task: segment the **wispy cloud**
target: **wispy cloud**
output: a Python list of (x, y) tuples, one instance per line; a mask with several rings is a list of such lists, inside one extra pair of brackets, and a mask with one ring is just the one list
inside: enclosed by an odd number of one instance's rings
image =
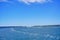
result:
[(34, 3), (42, 3), (51, 2), (53, 0), (19, 0), (17, 1), (23, 2), (27, 4)]
[[(50, 2), (53, 0), (16, 0), (15, 1), (20, 2), (22, 2), (26, 4), (37, 3), (41, 3), (39, 4)], [(12, 2), (15, 0), (4, 0), (0, 0), (0, 2)]]

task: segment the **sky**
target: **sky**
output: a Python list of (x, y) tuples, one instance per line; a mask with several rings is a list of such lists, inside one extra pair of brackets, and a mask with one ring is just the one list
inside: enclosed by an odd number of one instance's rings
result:
[(53, 25), (60, 24), (60, 0), (0, 0), (0, 26), (26, 26), (39, 25)]

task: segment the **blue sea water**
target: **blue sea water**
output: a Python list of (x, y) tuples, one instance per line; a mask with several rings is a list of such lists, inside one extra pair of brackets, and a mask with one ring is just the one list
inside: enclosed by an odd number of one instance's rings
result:
[(0, 40), (60, 40), (60, 27), (0, 27)]

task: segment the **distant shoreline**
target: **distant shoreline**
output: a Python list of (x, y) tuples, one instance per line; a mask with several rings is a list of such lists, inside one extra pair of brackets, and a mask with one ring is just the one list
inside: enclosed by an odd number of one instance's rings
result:
[[(60, 27), (60, 25), (45, 25), (39, 26), (41, 25), (37, 25), (33, 26), (30, 27), (34, 27)], [(0, 28), (10, 28), (21, 27), (28, 27), (30, 26), (0, 26)]]

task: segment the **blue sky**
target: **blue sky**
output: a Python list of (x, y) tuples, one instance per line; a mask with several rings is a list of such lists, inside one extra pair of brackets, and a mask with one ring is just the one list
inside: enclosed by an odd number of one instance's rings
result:
[(8, 26), (8, 25), (12, 26), (16, 25), (17, 26), (25, 26), (38, 25), (47, 25), (60, 24), (60, 0), (44, 0), (46, 1), (42, 0), (43, 1), (39, 0), (41, 1), (33, 0), (27, 0), (29, 1), (23, 0), (0, 0), (0, 27), (1, 25), (4, 26)]

